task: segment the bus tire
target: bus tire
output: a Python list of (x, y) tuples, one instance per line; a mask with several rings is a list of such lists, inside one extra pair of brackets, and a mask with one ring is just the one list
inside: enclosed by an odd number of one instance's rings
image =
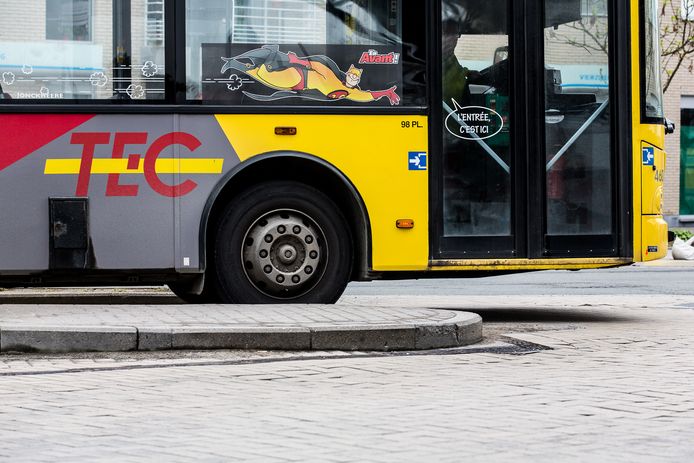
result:
[(219, 294), (226, 303), (334, 303), (342, 294), (349, 280), (352, 269), (352, 241), (349, 228), (337, 205), (320, 191), (303, 183), (284, 181), (274, 181), (257, 185), (241, 193), (226, 208), (218, 224), (215, 240), (215, 262)]

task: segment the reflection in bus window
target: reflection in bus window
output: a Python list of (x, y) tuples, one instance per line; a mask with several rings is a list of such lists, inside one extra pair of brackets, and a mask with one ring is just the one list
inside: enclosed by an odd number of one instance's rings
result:
[(545, 31), (545, 139), (546, 155), (547, 235), (577, 234), (582, 235), (610, 234), (612, 229), (612, 193), (610, 117), (609, 92), (610, 88), (609, 67), (608, 17), (599, 13), (607, 10), (607, 0), (593, 0), (591, 9), (582, 8), (577, 4), (545, 0), (545, 11), (549, 22)]
[(92, 4), (91, 0), (49, 0), (45, 2), (46, 10), (46, 40), (54, 40), (89, 41), (92, 39)]
[[(478, 5), (475, 1), (444, 2), (442, 25), (442, 80), (444, 126), (444, 236), (486, 236), (511, 234), (511, 181), (510, 120), (509, 49), (505, 11)], [(496, 3), (503, 10), (507, 5)]]
[[(644, 13), (643, 29), (644, 62), (642, 66), (643, 85), (645, 93), (642, 98), (642, 116), (646, 118), (654, 119), (658, 120), (664, 118), (663, 95), (660, 67), (659, 26), (659, 17), (660, 13), (657, 1), (652, 0), (643, 2)], [(694, 14), (694, 4), (690, 5), (683, 2), (683, 11), (690, 15)], [(685, 9), (685, 5), (690, 9)]]
[(5, 2), (0, 15), (0, 80), (7, 95), (19, 100), (164, 100), (164, 78), (165, 70), (163, 32), (163, 0), (132, 0), (128, 2), (115, 2), (111, 0), (33, 0), (29, 2)]
[(424, 90), (415, 101), (408, 98), (404, 73), (409, 51), (403, 40), (402, 0), (388, 2), (321, 0), (289, 0), (276, 5), (263, 0), (186, 0), (187, 99), (222, 104), (277, 104), (291, 105), (342, 104), (392, 106), (423, 101)]

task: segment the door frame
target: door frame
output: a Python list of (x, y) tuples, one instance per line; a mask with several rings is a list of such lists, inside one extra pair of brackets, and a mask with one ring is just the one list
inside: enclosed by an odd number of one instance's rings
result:
[(429, 34), (428, 64), (430, 108), (429, 139), (430, 165), (430, 259), (528, 258), (533, 259), (571, 257), (633, 257), (633, 191), (631, 106), (630, 13), (629, 0), (609, 0), (610, 106), (612, 149), (612, 233), (608, 235), (579, 235), (551, 236), (546, 233), (546, 208), (545, 109), (544, 75), (539, 79), (528, 78), (544, 68), (544, 18), (544, 0), (509, 0), (509, 33), (511, 94), (510, 113), (512, 122), (511, 145), (511, 208), (512, 236), (443, 237), (443, 112), (441, 108), (442, 92), (442, 23), (442, 0), (429, 0), (428, 16)]

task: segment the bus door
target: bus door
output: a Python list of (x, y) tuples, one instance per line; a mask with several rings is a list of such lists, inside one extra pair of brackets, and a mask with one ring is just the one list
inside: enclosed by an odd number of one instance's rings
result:
[(516, 0), (442, 0), (439, 28), (441, 85), (435, 107), (433, 144), (436, 199), (432, 222), (436, 225), (433, 254), (435, 259), (584, 257), (617, 256), (616, 218), (614, 118), (610, 109), (613, 90), (610, 79), (611, 21), (607, 0), (530, 0), (523, 2)]

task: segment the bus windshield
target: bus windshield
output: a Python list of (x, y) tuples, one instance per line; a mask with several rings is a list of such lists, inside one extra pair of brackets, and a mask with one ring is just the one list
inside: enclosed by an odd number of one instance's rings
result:
[(664, 117), (663, 104), (663, 94), (661, 82), (661, 74), (660, 61), (658, 7), (657, 0), (644, 0), (643, 23), (643, 39), (642, 58), (644, 61), (642, 67), (642, 117), (645, 119), (656, 119), (660, 120)]

